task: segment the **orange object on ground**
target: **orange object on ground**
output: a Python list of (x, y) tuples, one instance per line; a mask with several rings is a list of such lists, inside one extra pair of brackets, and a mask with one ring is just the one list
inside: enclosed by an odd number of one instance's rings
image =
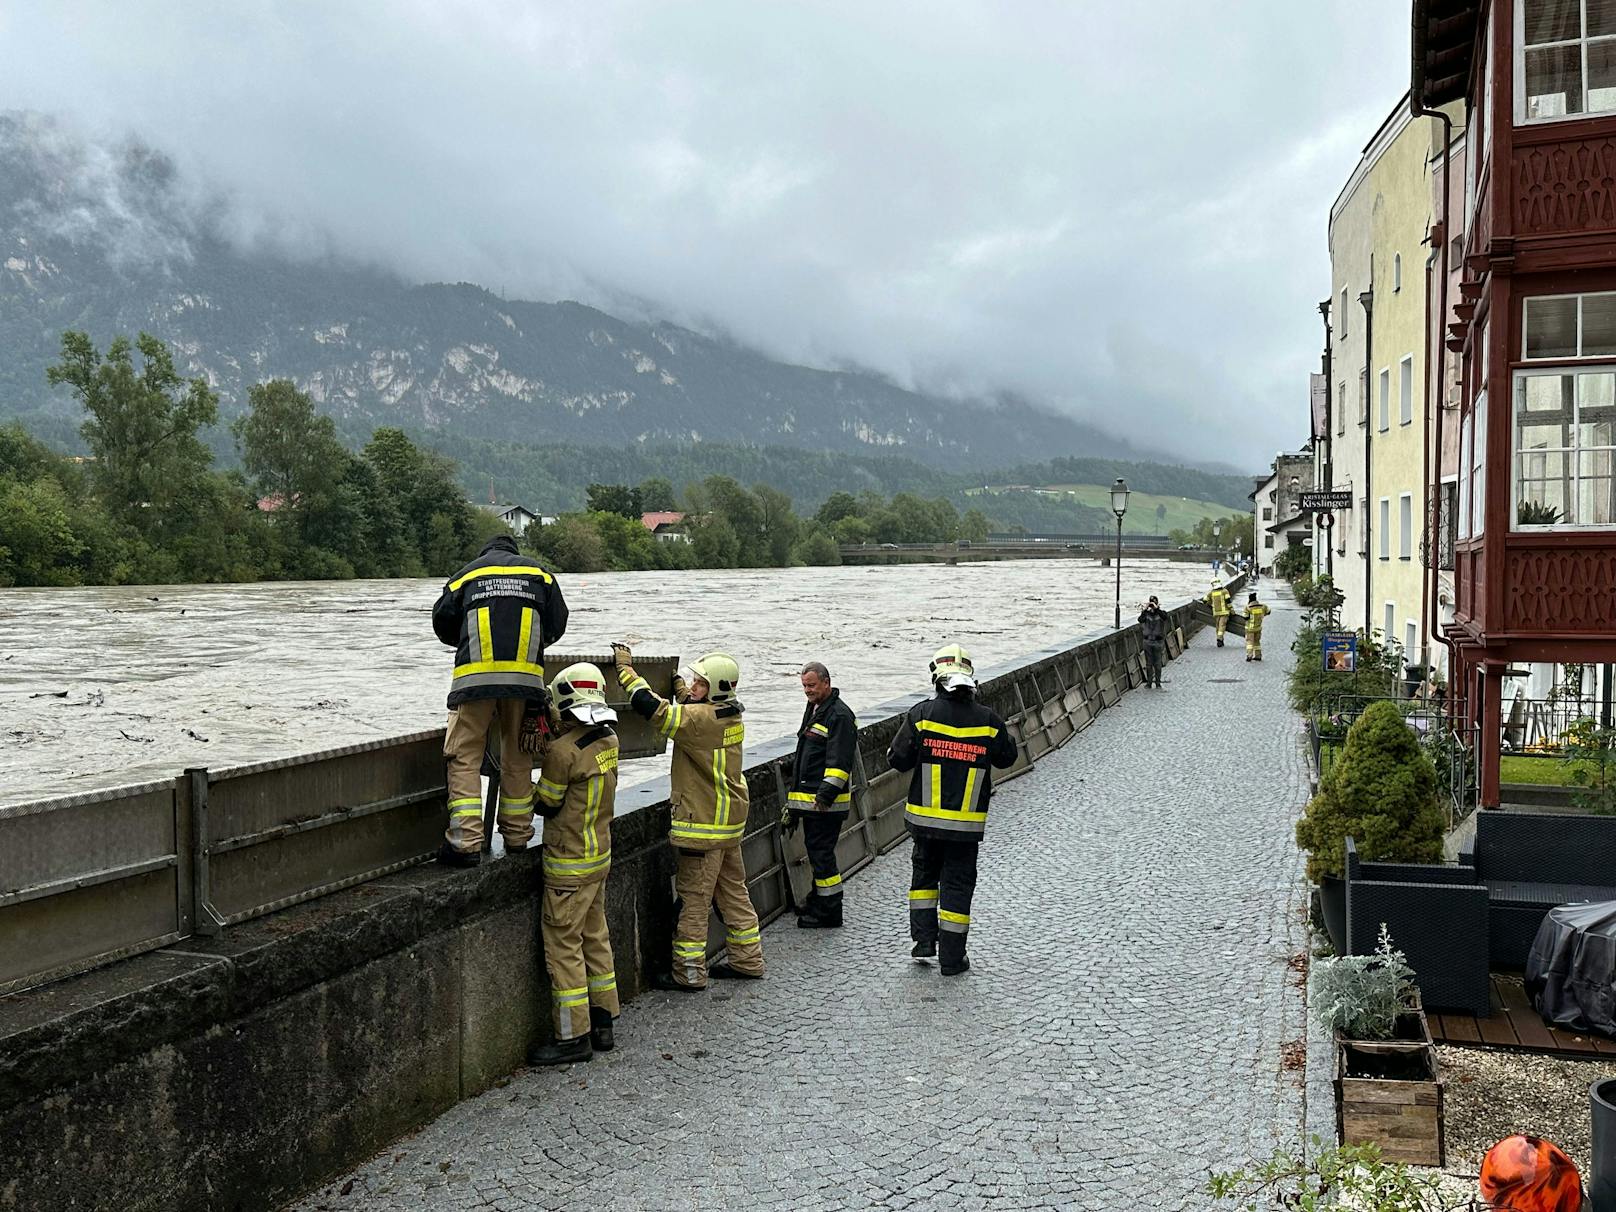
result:
[(1504, 1139), (1490, 1149), (1483, 1161), (1480, 1176), (1480, 1194), (1490, 1207), (1511, 1212), (1579, 1212), (1582, 1206), (1582, 1187), (1577, 1169), (1567, 1154), (1551, 1142), (1535, 1136), (1515, 1135)]

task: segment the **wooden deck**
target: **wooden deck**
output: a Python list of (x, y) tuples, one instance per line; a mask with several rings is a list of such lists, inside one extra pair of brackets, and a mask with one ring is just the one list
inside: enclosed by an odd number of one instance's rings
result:
[(1578, 1058), (1616, 1057), (1616, 1040), (1595, 1034), (1577, 1034), (1547, 1025), (1532, 1006), (1519, 977), (1495, 974), (1491, 977), (1493, 1014), (1485, 1018), (1462, 1014), (1428, 1014), (1430, 1028), (1435, 1042), (1453, 1045), (1513, 1049)]

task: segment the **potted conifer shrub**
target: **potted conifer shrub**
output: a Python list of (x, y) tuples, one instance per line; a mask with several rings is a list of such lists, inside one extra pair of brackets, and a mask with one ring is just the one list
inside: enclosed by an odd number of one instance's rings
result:
[(1395, 702), (1383, 701), (1370, 705), (1348, 731), (1346, 741), (1295, 829), (1296, 842), (1308, 853), (1307, 876), (1318, 885), (1325, 924), (1336, 952), (1345, 952), (1345, 839), (1352, 836), (1364, 861), (1436, 862), (1442, 859), (1445, 820), (1437, 802), (1435, 769)]

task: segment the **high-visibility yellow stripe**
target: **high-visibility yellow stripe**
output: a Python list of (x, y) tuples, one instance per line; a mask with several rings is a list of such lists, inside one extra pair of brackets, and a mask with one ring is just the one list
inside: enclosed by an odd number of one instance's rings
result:
[(607, 852), (594, 858), (580, 859), (553, 858), (546, 853), (543, 863), (544, 871), (559, 876), (574, 876), (590, 874), (610, 867), (611, 855)]
[(650, 690), (649, 684), (642, 678), (629, 669), (623, 669), (618, 671), (619, 684), (631, 695), (641, 690)]
[(963, 727), (952, 726), (925, 719), (915, 721), (916, 730), (923, 732), (931, 732), (953, 737), (996, 737), (1000, 729), (990, 725)]
[(671, 739), (683, 723), (683, 706), (675, 703), (668, 703), (660, 729), (663, 736)]
[(967, 924), (971, 921), (969, 914), (963, 914), (946, 910), (939, 910), (939, 919), (958, 924)]
[[(529, 648), (531, 639), (534, 611), (529, 607), (523, 607), (521, 614), (521, 620), (516, 651), (520, 660), (529, 660)], [(484, 656), (493, 656), (490, 651)]]
[(598, 852), (598, 840), (596, 832), (596, 825), (602, 796), (603, 776), (595, 775), (589, 777), (584, 820), (584, 849), (585, 857), (591, 857)]
[(695, 955), (699, 956), (705, 954), (706, 945), (704, 941), (685, 941), (676, 939), (673, 943), (674, 952), (683, 955)]
[(849, 778), (848, 771), (838, 768), (827, 768), (824, 773), (825, 779), (839, 778), (845, 780)]
[(540, 799), (549, 804), (560, 803), (565, 796), (566, 786), (541, 777), (537, 787), (537, 793)]
[(461, 797), (449, 801), (449, 807), (452, 809), (470, 805), (480, 807), (482, 802), (480, 797)]
[(713, 751), (713, 775), (716, 794), (715, 817), (715, 824), (723, 825), (728, 823), (730, 796), (726, 776), (726, 750), (720, 748)]
[(926, 801), (930, 805), (940, 805), (942, 798), (942, 769), (940, 764), (931, 764), (930, 793)]
[(828, 729), (824, 724), (815, 724), (811, 725), (810, 731), (822, 736), (828, 736)]
[(788, 801), (813, 803), (816, 797), (812, 793), (796, 791), (788, 793)]
[(552, 989), (552, 996), (558, 1000), (568, 997), (572, 997), (588, 993), (587, 987), (578, 987), (571, 989)]
[(488, 607), (477, 608), (475, 613), (480, 645), (479, 651), (480, 659), (476, 664), (495, 660), (495, 652), (492, 639), (491, 628), (491, 613)]
[(968, 769), (962, 802), (962, 807), (969, 809), (974, 807), (976, 803), (976, 790), (981, 774), (981, 770), (975, 767)]
[(723, 841), (740, 838), (745, 824), (712, 825), (683, 821), (674, 823), (670, 828), (670, 838), (677, 840)]
[(826, 879), (815, 879), (814, 883), (816, 887), (830, 887), (838, 885), (842, 883), (842, 877), (838, 874)]
[(456, 809), (451, 812), (451, 817), (478, 817), (482, 815), (482, 810), (480, 806), (474, 807)]
[(758, 927), (742, 931), (729, 931), (727, 935), (727, 941), (734, 943), (760, 942), (760, 935)]
[(909, 899), (912, 901), (936, 901), (939, 896), (939, 890), (935, 889), (914, 889), (909, 891)]
[(495, 576), (528, 575), (538, 576), (547, 583), (553, 583), (552, 576), (537, 566), (490, 566), (473, 570), (450, 582), (450, 591), (457, 590), (470, 581), (484, 577)]
[(542, 679), (545, 674), (543, 665), (520, 660), (482, 660), (456, 666), (452, 675), (456, 678), (473, 674), (490, 673), (515, 673), (536, 676)]
[(925, 817), (972, 822), (985, 822), (988, 813), (962, 810), (953, 810), (909, 803), (905, 806), (909, 813)]

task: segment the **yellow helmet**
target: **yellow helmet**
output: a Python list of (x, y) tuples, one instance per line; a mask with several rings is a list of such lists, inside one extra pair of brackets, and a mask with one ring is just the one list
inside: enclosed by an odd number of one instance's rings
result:
[(932, 683), (947, 689), (953, 689), (963, 685), (976, 686), (973, 662), (963, 646), (952, 644), (939, 649), (932, 658), (929, 667)]
[(598, 667), (589, 663), (577, 663), (567, 667), (555, 676), (550, 687), (556, 708), (587, 724), (616, 719), (616, 713), (606, 705), (604, 676)]
[(737, 661), (726, 653), (713, 652), (700, 657), (692, 666), (693, 674), (709, 685), (708, 700), (714, 702), (723, 702), (734, 698), (739, 682), (740, 669)]

